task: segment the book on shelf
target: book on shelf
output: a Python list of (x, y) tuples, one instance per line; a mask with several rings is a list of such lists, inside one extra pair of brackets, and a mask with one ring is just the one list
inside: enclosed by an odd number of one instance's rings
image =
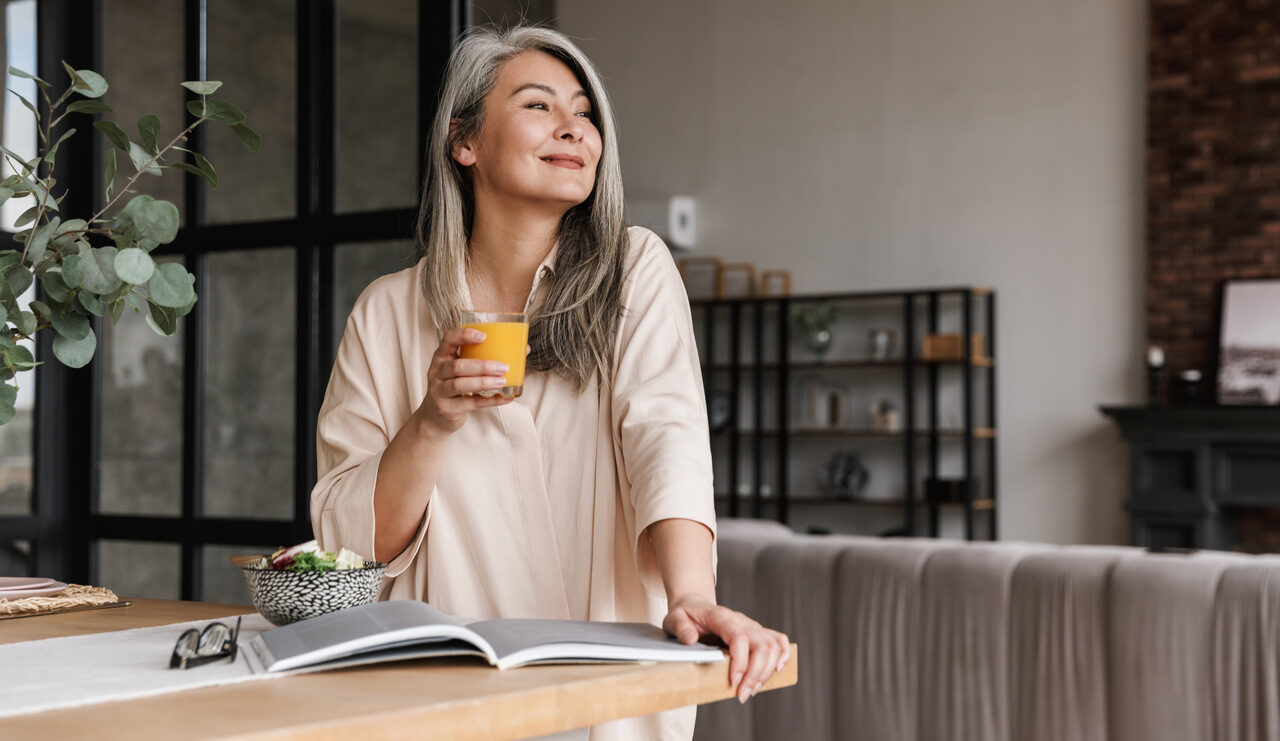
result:
[(701, 644), (685, 645), (665, 634), (661, 628), (645, 623), (622, 623), (513, 618), (465, 622), (420, 601), (396, 600), (350, 608), (262, 632), (249, 643), (245, 652), (254, 671), (277, 672), (295, 669), (327, 669), (418, 658), (469, 656), (479, 657), (499, 669), (550, 663), (684, 662), (707, 663), (726, 660), (722, 649)]

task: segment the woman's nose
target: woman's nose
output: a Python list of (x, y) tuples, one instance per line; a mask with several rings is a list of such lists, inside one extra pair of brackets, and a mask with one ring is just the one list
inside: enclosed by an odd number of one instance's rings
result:
[(557, 138), (567, 141), (577, 141), (581, 139), (583, 135), (582, 118), (576, 115), (566, 117), (562, 122), (557, 133)]

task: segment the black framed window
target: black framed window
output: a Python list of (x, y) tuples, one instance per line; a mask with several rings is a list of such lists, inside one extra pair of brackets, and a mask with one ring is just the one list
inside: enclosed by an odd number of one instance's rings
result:
[[(221, 79), (226, 97), (244, 109), (264, 140), (261, 152), (247, 152), (230, 132), (202, 126), (191, 143), (218, 167), (220, 187), (213, 191), (200, 178), (172, 171), (145, 184), (149, 193), (178, 203), (184, 223), (176, 241), (157, 250), (157, 259), (183, 261), (195, 276), (199, 301), (173, 338), (157, 337), (135, 317), (99, 325), (100, 352), (88, 369), (73, 372), (52, 363), (38, 369), (35, 434), (35, 494), (29, 515), (0, 512), (0, 543), (7, 553), (29, 549), (25, 571), (107, 586), (126, 596), (245, 601), (243, 582), (226, 557), (310, 538), (309, 497), (315, 478), (315, 419), (347, 311), (369, 279), (408, 266), (426, 130), (447, 51), (473, 12), (465, 2), (317, 0), (187, 0), (159, 5), (143, 0), (39, 0), (40, 71), (48, 80), (60, 77), (62, 60), (101, 71), (113, 86), (106, 99), (127, 131), (142, 113), (157, 113), (168, 132), (187, 121), (182, 79)], [(76, 209), (102, 202), (101, 173), (82, 168), (58, 176), (81, 199)], [(101, 141), (79, 135), (79, 161), (101, 162)], [(146, 50), (132, 41), (146, 27)]]

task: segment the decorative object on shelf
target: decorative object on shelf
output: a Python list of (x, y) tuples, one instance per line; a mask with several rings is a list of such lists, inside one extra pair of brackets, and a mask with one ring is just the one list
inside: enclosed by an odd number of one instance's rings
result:
[(712, 431), (722, 431), (732, 426), (734, 416), (733, 401), (733, 396), (731, 392), (721, 389), (714, 389), (708, 395), (708, 410), (709, 426)]
[(690, 299), (699, 299), (718, 298), (716, 292), (723, 261), (715, 257), (692, 257), (679, 260), (677, 264), (680, 275), (685, 285), (686, 293)]
[(833, 338), (832, 330), (837, 316), (835, 307), (824, 301), (793, 305), (790, 320), (805, 331), (807, 346), (820, 360), (830, 348)]
[(837, 452), (830, 457), (821, 472), (821, 481), (828, 496), (837, 499), (854, 499), (860, 496), (869, 479), (869, 473), (855, 452)]
[(878, 361), (884, 361), (892, 357), (896, 350), (897, 335), (894, 330), (887, 328), (874, 328), (869, 331), (869, 348), (871, 359)]
[(875, 431), (886, 432), (897, 432), (900, 428), (900, 420), (898, 411), (894, 404), (887, 398), (880, 398), (871, 405), (870, 412), (870, 428)]
[(840, 427), (845, 421), (844, 409), (845, 401), (844, 394), (838, 390), (829, 390), (826, 395), (827, 401), (827, 413), (828, 425), (831, 427)]
[(750, 263), (723, 263), (718, 268), (716, 280), (716, 298), (720, 299), (729, 298), (748, 298), (756, 296), (756, 267)]
[(1203, 400), (1201, 391), (1202, 373), (1197, 369), (1190, 369), (1180, 372), (1178, 380), (1178, 399), (1181, 404), (1192, 406), (1200, 405)]
[(1147, 379), (1148, 385), (1147, 394), (1149, 404), (1158, 404), (1163, 399), (1164, 355), (1162, 348), (1153, 345), (1148, 348), (1147, 357)]
[(811, 428), (826, 427), (829, 423), (829, 411), (826, 393), (826, 386), (814, 377), (809, 377), (804, 386), (805, 400), (805, 410), (804, 425)]
[[(760, 279), (760, 293), (761, 297), (780, 296), (790, 296), (792, 292), (792, 273), (787, 270), (769, 270), (761, 272)], [(775, 295), (774, 288), (775, 284), (779, 284)]]
[(930, 503), (955, 503), (968, 501), (968, 493), (971, 480), (955, 478), (940, 478), (926, 477), (924, 481), (924, 489), (926, 501)]
[(1280, 314), (1280, 279), (1262, 280), (1230, 280), (1223, 285), (1219, 342), (1219, 369), (1217, 379), (1217, 402), (1226, 405), (1280, 405), (1280, 323), (1276, 319)]
[[(936, 333), (925, 335), (922, 341), (921, 359), (927, 361), (946, 361), (963, 360), (964, 350), (960, 333)], [(974, 332), (971, 336), (971, 354), (974, 360), (986, 360), (983, 336)]]

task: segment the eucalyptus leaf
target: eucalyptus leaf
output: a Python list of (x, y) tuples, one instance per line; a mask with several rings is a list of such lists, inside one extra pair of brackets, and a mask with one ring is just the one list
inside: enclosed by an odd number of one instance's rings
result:
[(19, 332), (29, 337), (35, 334), (38, 324), (38, 319), (32, 311), (20, 311), (15, 319), (15, 325)]
[(82, 368), (92, 360), (96, 347), (97, 342), (95, 333), (91, 331), (80, 340), (71, 340), (60, 334), (54, 338), (52, 345), (54, 356), (65, 365), (71, 368)]
[(58, 227), (52, 240), (55, 246), (60, 248), (82, 239), (88, 226), (84, 220), (80, 219), (71, 219), (63, 223)]
[(184, 306), (191, 301), (195, 294), (193, 288), (194, 276), (187, 272), (183, 265), (176, 263), (164, 263), (157, 266), (147, 285), (150, 302), (167, 308), (176, 308)]
[(198, 95), (209, 95), (214, 93), (222, 86), (222, 82), (218, 81), (188, 81), (180, 83), (181, 86)]
[(206, 179), (210, 183), (212, 187), (216, 187), (216, 182), (210, 179), (209, 173), (202, 170), (198, 167), (188, 163), (183, 162), (181, 163), (175, 163), (173, 167)]
[(79, 100), (68, 104), (65, 109), (66, 113), (76, 113), (93, 114), (109, 112), (113, 112), (112, 108), (101, 101), (95, 100)]
[(181, 307), (176, 308), (176, 313), (177, 317), (183, 317), (190, 313), (198, 301), (198, 297), (193, 293), (191, 301)]
[(148, 303), (146, 298), (139, 293), (131, 290), (123, 296), (124, 303), (129, 307), (140, 313), (144, 311), (148, 310)]
[(36, 76), (23, 70), (10, 65), (7, 69), (8, 74), (24, 79), (30, 79), (42, 83), (47, 86), (49, 83), (45, 82)]
[(56, 153), (61, 144), (68, 138), (76, 133), (76, 128), (70, 128), (62, 134), (54, 144), (50, 148), (44, 158), (52, 165), (55, 163)]
[(22, 265), (18, 265), (6, 273), (5, 278), (6, 284), (15, 297), (20, 296), (30, 287), (34, 279), (30, 269)]
[(153, 274), (156, 266), (154, 261), (148, 253), (138, 248), (128, 248), (118, 252), (115, 258), (115, 267), (117, 275), (125, 282), (136, 285), (146, 284)]
[(236, 123), (231, 127), (234, 132), (248, 149), (256, 152), (260, 150), (261, 144), (261, 136), (255, 131), (244, 123)]
[(196, 161), (196, 165), (213, 188), (218, 188), (218, 180), (216, 172), (210, 162), (202, 155), (198, 153), (193, 153)]
[(21, 175), (17, 177), (24, 183), (30, 182), (25, 180), (25, 176), (31, 174), (34, 170), (34, 165), (29, 163), (21, 157), (18, 153), (7, 147), (0, 145), (0, 151), (17, 162), (19, 166), (23, 171)]
[[(52, 316), (52, 312), (49, 306), (45, 302), (38, 300), (30, 302), (30, 307), (38, 319), (42, 318), (47, 320)], [(31, 334), (35, 331), (35, 327), (33, 327), (32, 333), (25, 333), (27, 334)]]
[(108, 90), (108, 85), (105, 79), (99, 74), (91, 70), (86, 69), (76, 70), (64, 61), (63, 64), (72, 82), (72, 90), (88, 98), (99, 98)]
[(13, 420), (16, 415), (15, 405), (17, 393), (17, 387), (4, 383), (0, 385), (0, 426)]
[(42, 272), (40, 279), (41, 285), (45, 295), (56, 302), (62, 303), (68, 301), (72, 296), (71, 290), (62, 279), (62, 271), (59, 267)]
[(52, 188), (53, 182), (51, 178), (45, 181), (35, 180), (28, 180), (27, 185), (39, 204), (43, 205), (46, 210), (58, 211), (57, 199), (52, 199), (48, 197), (48, 189)]
[[(8, 320), (8, 310), (0, 303), (0, 329), (2, 329), (4, 324), (6, 324)], [(0, 331), (0, 336), (3, 336), (7, 338), (7, 331)]]
[(91, 332), (91, 326), (87, 317), (80, 314), (69, 311), (53, 314), (52, 325), (58, 335), (70, 340), (81, 340)]
[[(111, 246), (105, 246), (91, 249), (87, 255), (82, 254), (80, 259), (75, 265), (74, 281), (83, 289), (99, 295), (110, 293), (120, 287), (122, 281), (116, 274), (114, 266), (117, 249)], [(67, 269), (64, 262), (64, 271)]]
[(187, 105), (188, 111), (197, 117), (228, 124), (236, 124), (245, 120), (245, 114), (232, 104), (222, 99), (208, 99), (204, 101), (189, 101)]
[(2, 204), (12, 197), (14, 195), (14, 191), (9, 188), (0, 186), (0, 204)]
[(140, 135), (143, 147), (148, 153), (153, 155), (157, 153), (157, 140), (159, 136), (160, 126), (160, 122), (157, 116), (153, 114), (147, 114), (140, 117), (137, 125)]
[(47, 141), (45, 133), (40, 124), (42, 120), (38, 110), (34, 104), (26, 98), (11, 89), (8, 90), (19, 99), (22, 103), (34, 116), (37, 123), (36, 127), (40, 137), (41, 141)]
[(95, 316), (103, 316), (106, 310), (105, 304), (95, 295), (86, 291), (78, 291), (76, 294), (76, 299), (80, 306), (86, 311)]
[(106, 163), (104, 175), (106, 197), (110, 200), (114, 186), (117, 165), (115, 149), (109, 149), (106, 156)]
[(14, 228), (19, 228), (28, 224), (34, 221), (42, 208), (38, 205), (30, 208), (23, 212), (14, 223)]
[(126, 133), (114, 121), (100, 120), (93, 123), (94, 127), (103, 133), (116, 148), (127, 153), (129, 152), (130, 142)]
[(21, 370), (32, 368), (37, 364), (33, 355), (29, 349), (21, 345), (16, 345), (5, 350), (5, 357), (9, 364)]
[(123, 300), (118, 300), (111, 303), (109, 307), (109, 315), (113, 324), (117, 323), (121, 317), (126, 306)]
[(144, 171), (148, 174), (157, 175), (161, 175), (162, 173), (159, 167), (152, 163), (153, 155), (147, 151), (141, 146), (134, 142), (129, 142), (129, 152), (130, 158), (134, 166), (136, 171)]
[(177, 331), (178, 319), (173, 309), (161, 306), (150, 300), (148, 302), (150, 311), (146, 317), (146, 323), (158, 334), (169, 337)]
[(147, 194), (134, 197), (117, 216), (117, 226), (122, 229), (131, 229), (136, 240), (152, 239), (161, 244), (167, 244), (175, 238), (179, 227), (180, 217), (177, 207), (168, 201), (157, 200)]
[(79, 264), (83, 257), (77, 253), (64, 257), (61, 266), (63, 283), (72, 289), (80, 287), (79, 278)]
[(60, 226), (59, 217), (56, 216), (47, 223), (36, 229), (27, 248), (27, 258), (33, 264), (39, 262), (44, 255), (50, 238)]
[(21, 261), (21, 251), (14, 249), (8, 250), (0, 250), (0, 276), (6, 273), (15, 266), (19, 265)]

